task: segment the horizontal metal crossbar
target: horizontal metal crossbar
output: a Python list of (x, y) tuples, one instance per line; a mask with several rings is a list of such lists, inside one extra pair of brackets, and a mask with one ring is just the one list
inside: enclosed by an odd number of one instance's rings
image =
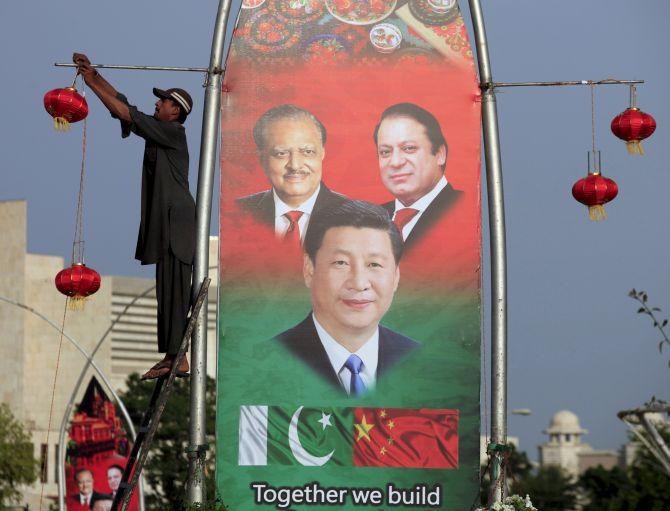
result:
[(493, 82), (483, 86), (487, 88), (516, 87), (527, 87), (536, 86), (540, 87), (545, 86), (573, 86), (596, 85), (632, 85), (644, 83), (644, 80), (628, 80), (607, 79), (598, 81), (591, 80), (569, 81), (550, 81), (520, 82)]
[[(207, 73), (211, 71), (208, 68), (194, 67), (183, 67), (161, 66), (147, 66), (125, 65), (94, 64), (93, 64), (91, 64), (91, 68), (112, 69), (141, 70), (154, 71), (169, 71), (192, 72), (196, 72)], [(73, 63), (54, 63), (54, 66), (59, 67), (67, 67), (74, 68), (78, 66)], [(211, 72), (215, 74), (223, 72), (221, 68), (214, 68)]]

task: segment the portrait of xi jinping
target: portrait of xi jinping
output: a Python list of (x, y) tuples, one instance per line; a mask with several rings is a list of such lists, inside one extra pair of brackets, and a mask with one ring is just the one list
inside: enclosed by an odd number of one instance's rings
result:
[(311, 296), (312, 311), (301, 323), (275, 337), (275, 341), (281, 344), (295, 357), (327, 381), (352, 396), (360, 396), (371, 390), (388, 369), (420, 346), (418, 342), (379, 324), (391, 305), (400, 279), (400, 262), (404, 245), (400, 233), (383, 207), (364, 201), (347, 201), (312, 221), (304, 243), (303, 278)]

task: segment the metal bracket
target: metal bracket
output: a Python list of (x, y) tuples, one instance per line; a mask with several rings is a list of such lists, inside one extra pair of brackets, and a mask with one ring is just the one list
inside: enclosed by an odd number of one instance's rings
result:
[(185, 448), (184, 452), (188, 455), (189, 459), (193, 458), (197, 458), (207, 454), (207, 452), (209, 449), (210, 445), (206, 443), (207, 444), (194, 445), (190, 445)]

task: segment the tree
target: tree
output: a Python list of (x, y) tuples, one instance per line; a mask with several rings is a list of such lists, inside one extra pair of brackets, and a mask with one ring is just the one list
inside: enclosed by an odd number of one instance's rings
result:
[[(174, 384), (152, 443), (149, 456), (143, 472), (146, 482), (154, 490), (146, 494), (146, 502), (148, 511), (178, 510), (188, 508), (186, 501), (186, 485), (188, 474), (188, 459), (186, 451), (188, 444), (190, 398), (189, 381), (185, 379), (175, 379)], [(149, 404), (153, 390), (153, 383), (140, 381), (138, 374), (131, 374), (126, 381), (127, 389), (121, 396), (134, 423), (139, 424)], [(215, 432), (215, 381), (208, 377), (206, 387), (206, 427), (208, 432)], [(214, 465), (213, 451), (208, 451), (213, 454), (208, 457), (205, 468), (206, 478), (206, 495), (211, 499), (215, 496)], [(222, 505), (213, 504), (195, 508), (199, 509), (219, 509)]]
[(33, 454), (33, 445), (28, 434), (21, 423), (15, 419), (8, 405), (3, 403), (0, 407), (0, 508), (18, 500), (21, 494), (18, 488), (22, 485), (28, 485), (34, 482), (38, 474), (38, 463)]
[(570, 511), (575, 509), (577, 501), (577, 486), (572, 481), (571, 477), (563, 472), (558, 466), (540, 467), (534, 475), (532, 473), (512, 484), (512, 492), (521, 495), (530, 495), (534, 505), (538, 509), (544, 511)]
[[(664, 511), (670, 509), (670, 494), (667, 490), (670, 485), (670, 479), (658, 465), (658, 462), (647, 448), (639, 443), (636, 458), (632, 466), (625, 472), (616, 467), (611, 470), (606, 470), (601, 467), (587, 470), (580, 479), (580, 485), (590, 502), (583, 511)], [(668, 440), (670, 436), (667, 431), (658, 431)]]
[(610, 470), (599, 466), (597, 467), (588, 469), (580, 476), (579, 483), (583, 493), (589, 502), (584, 506), (583, 511), (614, 511), (613, 505), (616, 500), (620, 500), (621, 495), (629, 492), (630, 488), (631, 482), (626, 472), (617, 466)]

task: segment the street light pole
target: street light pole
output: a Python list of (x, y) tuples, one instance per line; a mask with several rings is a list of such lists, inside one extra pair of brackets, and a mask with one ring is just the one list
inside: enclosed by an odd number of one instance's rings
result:
[[(489, 217), (491, 264), (491, 404), (491, 441), (498, 446), (506, 445), (507, 441), (507, 341), (506, 240), (502, 170), (499, 140), (496, 100), (490, 64), (487, 41), (482, 10), (480, 0), (468, 0), (473, 24), (482, 98), (482, 114), (483, 136), (487, 182)], [(504, 453), (499, 450), (492, 450), (491, 478), (493, 502), (501, 502), (503, 497), (504, 476), (501, 472)]]
[[(216, 19), (206, 84), (200, 153), (196, 207), (196, 249), (194, 265), (193, 290), (194, 301), (201, 283), (208, 276), (209, 258), (209, 238), (214, 176), (217, 160), (217, 146), (219, 131), (223, 54), (226, 29), (230, 11), (230, 0), (220, 0)], [(206, 435), (206, 426), (207, 312), (207, 299), (205, 299), (192, 337), (191, 352), (191, 383), (189, 439), (188, 453), (189, 463), (187, 493), (188, 503), (205, 503), (204, 466), (207, 448)]]

